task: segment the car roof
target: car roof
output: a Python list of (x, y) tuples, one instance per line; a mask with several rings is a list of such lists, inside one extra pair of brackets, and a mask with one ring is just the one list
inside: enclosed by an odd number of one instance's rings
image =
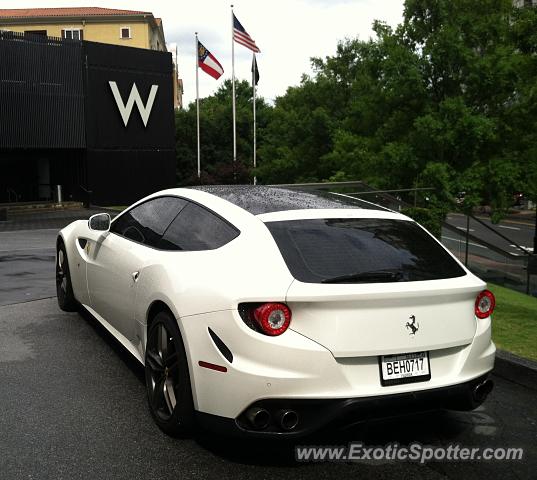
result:
[(314, 209), (369, 209), (385, 211), (385, 208), (350, 196), (318, 190), (313, 191), (291, 188), (255, 185), (209, 185), (190, 187), (190, 188), (206, 192), (228, 201), (255, 215), (291, 210)]

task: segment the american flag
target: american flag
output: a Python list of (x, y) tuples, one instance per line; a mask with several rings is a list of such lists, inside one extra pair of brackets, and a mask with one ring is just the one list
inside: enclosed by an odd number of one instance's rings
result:
[(242, 25), (233, 13), (233, 39), (238, 43), (257, 53), (261, 53), (255, 42), (246, 31)]

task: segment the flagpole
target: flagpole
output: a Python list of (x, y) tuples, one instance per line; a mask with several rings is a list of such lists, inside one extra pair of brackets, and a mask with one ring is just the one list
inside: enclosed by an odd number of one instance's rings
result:
[(179, 87), (178, 60), (178, 45), (176, 42), (175, 53), (175, 69), (176, 73), (175, 84), (176, 99), (174, 99), (174, 104), (176, 100), (179, 108)]
[(196, 111), (197, 123), (197, 176), (199, 181), (201, 181), (201, 174), (200, 151), (200, 126), (199, 93), (199, 64), (198, 57), (199, 59), (198, 46), (198, 34), (199, 33), (195, 32), (195, 50), (196, 72), (196, 105), (197, 113)]
[[(257, 68), (256, 61), (255, 52), (253, 52), (252, 71), (253, 100), (253, 163), (254, 171), (256, 167), (256, 66)], [(256, 185), (257, 183), (257, 179), (255, 173), (254, 173), (253, 184)]]
[(236, 103), (235, 84), (234, 61), (234, 27), (233, 16), (234, 18), (233, 9), (233, 4), (231, 4), (231, 31), (232, 53), (232, 101), (233, 123), (233, 167), (234, 177), (236, 174), (235, 170), (236, 166), (237, 148), (236, 141)]

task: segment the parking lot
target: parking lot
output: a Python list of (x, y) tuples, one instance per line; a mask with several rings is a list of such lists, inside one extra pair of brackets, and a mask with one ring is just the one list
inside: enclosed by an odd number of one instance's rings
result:
[(88, 315), (63, 313), (58, 309), (54, 295), (54, 244), (57, 228), (73, 219), (58, 216), (47, 222), (43, 218), (0, 230), (0, 402), (2, 409), (0, 420), (0, 479), (151, 478), (310, 478), (482, 478), (501, 477), (507, 479), (534, 478), (537, 467), (537, 414), (536, 391), (499, 377), (493, 377), (496, 386), (490, 398), (478, 410), (469, 413), (443, 412), (373, 422), (324, 431), (295, 443), (302, 445), (345, 445), (353, 441), (362, 441), (369, 445), (382, 445), (392, 442), (407, 444), (415, 441), (437, 446), (455, 443), (470, 447), (524, 447), (523, 461), (481, 461), (460, 463), (430, 462), (424, 465), (410, 462), (349, 462), (296, 463), (293, 443), (240, 442), (201, 432), (190, 438), (172, 439), (161, 433), (153, 423), (147, 409), (142, 367)]

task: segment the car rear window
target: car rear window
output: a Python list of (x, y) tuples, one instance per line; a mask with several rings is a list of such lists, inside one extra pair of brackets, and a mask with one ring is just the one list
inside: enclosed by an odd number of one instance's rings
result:
[(339, 218), (265, 222), (267, 227), (273, 236), (292, 275), (300, 281), (311, 283), (372, 283), (442, 279), (464, 276), (465, 272), (453, 258), (428, 234), (414, 222), (388, 219), (340, 219)]

